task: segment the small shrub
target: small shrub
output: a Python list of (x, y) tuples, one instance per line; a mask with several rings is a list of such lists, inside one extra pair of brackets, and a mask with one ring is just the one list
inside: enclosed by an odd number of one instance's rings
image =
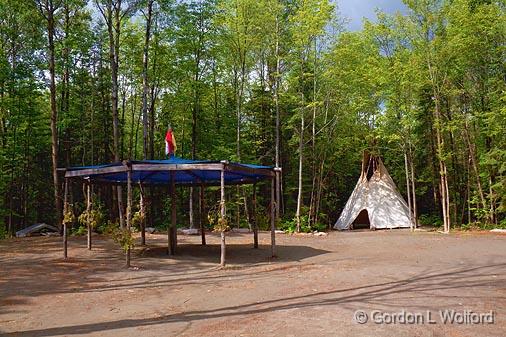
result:
[(294, 233), (296, 230), (296, 223), (295, 219), (292, 219), (283, 221), (279, 224), (279, 228), (284, 231), (288, 233)]
[(208, 212), (208, 222), (212, 227), (214, 232), (221, 232), (230, 230), (229, 221), (226, 215), (222, 219), (221, 212), (221, 207), (219, 202), (218, 204), (210, 208)]
[(64, 211), (64, 214), (62, 222), (68, 227), (72, 226), (72, 225), (76, 219), (72, 211), (72, 206), (70, 205), (69, 204), (65, 213)]
[(86, 234), (87, 232), (87, 227), (82, 225), (80, 226), (72, 229), (71, 234), (77, 236), (81, 236)]
[(114, 232), (119, 226), (118, 222), (114, 222), (109, 220), (101, 223), (97, 226), (96, 231), (101, 234), (112, 235)]
[(88, 211), (86, 210), (78, 217), (78, 221), (81, 225), (86, 226), (90, 225), (89, 226), (93, 229), (95, 228), (103, 222), (104, 217), (102, 213), (99, 209), (95, 209)]
[[(295, 216), (294, 218), (283, 222), (280, 225), (280, 229), (281, 229), (288, 233), (295, 233), (297, 230), (297, 222)], [(312, 232), (311, 228), (308, 223), (308, 217), (306, 216), (301, 216), (301, 219), (300, 232), (307, 233)]]
[(7, 238), (8, 234), (4, 224), (2, 223), (0, 223), (0, 240)]
[(213, 231), (218, 232), (225, 232), (229, 230), (230, 230), (229, 223), (228, 219), (225, 217), (226, 218), (219, 217), (215, 225), (213, 227)]
[(130, 228), (130, 230), (126, 228), (122, 229), (120, 228), (116, 228), (113, 232), (112, 237), (113, 239), (125, 252), (134, 247), (134, 244), (135, 240), (132, 234), (132, 230)]
[(138, 229), (140, 229), (142, 224), (143, 223), (145, 219), (145, 216), (140, 210), (134, 213), (131, 222), (132, 220), (132, 226)]
[(431, 214), (422, 214), (418, 219), (420, 224), (426, 226), (442, 227), (443, 223), (443, 222), (439, 217), (439, 216)]
[(313, 225), (312, 224), (312, 229), (319, 232), (322, 232), (327, 230), (327, 225), (322, 223), (317, 223)]

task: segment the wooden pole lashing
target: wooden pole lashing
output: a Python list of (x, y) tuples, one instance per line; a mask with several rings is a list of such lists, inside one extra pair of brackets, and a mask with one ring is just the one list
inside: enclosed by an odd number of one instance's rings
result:
[[(222, 221), (222, 225), (225, 219), (226, 215), (225, 202), (225, 187), (224, 172), (224, 168), (222, 168), (220, 175), (220, 216)], [(225, 228), (221, 228), (221, 251), (220, 264), (223, 268), (224, 267), (226, 263), (226, 240), (225, 242), (226, 235)]]
[[(129, 165), (127, 173), (127, 199), (126, 220), (126, 224), (127, 234), (131, 236), (131, 230), (132, 208), (132, 176), (131, 165)], [(126, 251), (126, 267), (128, 268), (130, 267), (131, 253), (131, 247), (129, 246)]]
[(257, 213), (257, 202), (256, 195), (257, 197), (256, 188), (256, 184), (253, 184), (252, 208), (253, 232), (254, 244), (254, 248), (257, 249), (258, 247), (258, 232)]
[(202, 245), (206, 245), (205, 226), (204, 227), (205, 219), (205, 207), (204, 190), (204, 186), (205, 185), (201, 184), (200, 189), (200, 221), (201, 241)]

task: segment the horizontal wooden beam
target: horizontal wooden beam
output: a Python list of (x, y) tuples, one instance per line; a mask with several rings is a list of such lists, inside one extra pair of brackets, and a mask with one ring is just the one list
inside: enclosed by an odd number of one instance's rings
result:
[[(177, 186), (191, 187), (208, 186), (220, 186), (220, 180), (215, 181), (206, 182), (184, 183), (176, 183)], [(126, 182), (121, 182), (113, 181), (105, 179), (91, 177), (89, 182), (93, 184), (98, 184), (119, 186), (126, 185)], [(226, 184), (227, 186), (234, 185), (245, 185), (257, 183), (265, 179), (254, 179), (245, 178), (232, 182), (227, 182)], [(151, 186), (153, 187), (160, 186), (160, 187), (169, 185), (171, 181), (165, 182), (160, 182), (156, 183), (141, 181), (143, 186)], [(132, 183), (139, 183), (139, 181), (134, 179)], [(88, 177), (74, 177), (84, 179)]]
[(223, 163), (199, 163), (177, 164), (149, 164), (142, 163), (138, 164), (132, 164), (132, 171), (183, 171), (192, 170), (215, 171), (220, 171), (223, 167)]
[(273, 170), (274, 169), (262, 168), (255, 168), (233, 163), (229, 163), (225, 165), (225, 171), (232, 172), (240, 172), (248, 174), (259, 175), (261, 175), (269, 177), (273, 177), (275, 174)]
[[(143, 163), (131, 164), (131, 162), (124, 162), (123, 165), (118, 165), (96, 168), (74, 169), (66, 169), (65, 174), (65, 178), (75, 178), (80, 177), (97, 181), (110, 182), (105, 179), (100, 179), (99, 175), (105, 175), (119, 173), (126, 173), (130, 169), (134, 172), (138, 172), (142, 171), (152, 173), (156, 172), (183, 171), (192, 175), (198, 180), (198, 183), (187, 184), (183, 183), (177, 185), (199, 186), (203, 183), (208, 186), (211, 185), (219, 185), (219, 179), (214, 182), (206, 183), (204, 179), (195, 174), (192, 170), (205, 171), (219, 171), (223, 170), (232, 173), (263, 176), (259, 178), (246, 177), (231, 184), (247, 184), (256, 182), (263, 179), (275, 176), (276, 169), (272, 168), (256, 168), (223, 161), (218, 163), (195, 163), (173, 164), (159, 164)], [(113, 182), (111, 183), (122, 184), (122, 182)], [(157, 182), (151, 185), (158, 185)]]
[(93, 175), (108, 174), (126, 172), (128, 168), (122, 165), (117, 165), (119, 166), (114, 166), (98, 168), (80, 169), (75, 170), (69, 169), (68, 168), (65, 174), (66, 179), (67, 178), (78, 177), (91, 176)]

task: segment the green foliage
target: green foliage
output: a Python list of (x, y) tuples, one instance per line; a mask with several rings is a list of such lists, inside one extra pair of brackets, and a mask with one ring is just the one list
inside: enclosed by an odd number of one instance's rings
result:
[(126, 252), (128, 249), (132, 249), (134, 247), (135, 239), (134, 237), (131, 229), (123, 228), (125, 229), (117, 228), (112, 232), (112, 237), (115, 242)]
[(131, 221), (132, 222), (132, 226), (138, 229), (140, 229), (142, 224), (145, 220), (145, 214), (143, 213), (139, 210), (133, 214)]
[(81, 225), (86, 226), (90, 225), (89, 226), (93, 229), (95, 228), (103, 222), (104, 216), (100, 209), (93, 209), (88, 211), (86, 210), (78, 217), (78, 221)]
[(270, 218), (268, 215), (268, 210), (262, 205), (257, 205), (257, 209), (256, 220), (259, 230), (270, 230), (271, 225), (270, 222)]
[[(310, 224), (308, 215), (307, 213), (303, 215), (302, 214), (301, 219), (300, 232), (305, 233), (326, 231), (328, 229), (326, 225), (319, 222), (314, 224)], [(287, 220), (281, 222), (279, 226), (281, 230), (283, 230), (288, 233), (293, 233), (297, 232), (297, 222), (295, 218)]]
[(71, 233), (71, 235), (80, 236), (86, 235), (87, 233), (87, 227), (81, 225), (76, 228), (72, 228)]
[(135, 239), (133, 235), (133, 231), (131, 228), (130, 230), (126, 228), (122, 229), (120, 228), (118, 222), (108, 221), (106, 222), (102, 222), (97, 228), (97, 232), (110, 236), (116, 244), (117, 243), (125, 252), (129, 249), (134, 247)]
[[(230, 230), (229, 220), (227, 216), (223, 217), (222, 218), (221, 211), (221, 203), (219, 203), (209, 209), (208, 216), (208, 222), (215, 232), (225, 232)], [(227, 205), (226, 203), (225, 208)]]
[(316, 223), (311, 225), (311, 227), (313, 231), (322, 232), (326, 231), (328, 228), (328, 226), (320, 222), (318, 222)]
[(73, 213), (72, 209), (72, 205), (68, 205), (67, 208), (68, 209), (64, 212), (63, 217), (62, 223), (68, 226), (70, 226), (74, 223), (76, 219)]
[[(406, 197), (404, 154), (408, 152), (413, 163), (419, 214), (441, 214), (439, 158), (446, 164), (453, 222), (472, 223), (502, 223), (506, 217), (506, 86), (504, 79), (505, 11), (503, 2), (465, 0), (445, 1), (406, 1), (408, 11), (391, 15), (378, 11), (376, 20), (366, 21), (361, 31), (344, 32), (331, 0), (195, 0), (154, 2), (147, 73), (148, 159), (164, 158), (163, 136), (168, 122), (175, 128), (179, 157), (239, 161), (270, 165), (274, 162), (276, 138), (275, 111), (279, 111), (284, 218), (293, 218), (296, 209), (299, 155), (302, 159), (302, 204), (313, 209), (302, 212), (302, 231), (324, 230), (322, 223), (334, 222), (358, 179), (362, 151), (366, 149), (381, 155), (401, 193)], [(55, 223), (51, 167), (50, 108), (47, 81), (47, 26), (33, 1), (0, 0), (0, 132), (0, 194), (0, 219), (12, 218), (11, 234), (23, 224), (39, 222)], [(102, 24), (97, 4), (80, 1), (62, 2), (56, 13), (56, 65), (58, 122), (58, 162), (61, 167), (113, 162), (113, 142), (111, 76), (107, 25)], [(143, 57), (146, 30), (144, 3), (138, 3), (122, 19), (119, 35), (119, 143), (121, 160), (144, 158), (142, 117)], [(171, 205), (164, 205), (165, 192), (154, 192), (150, 210), (156, 227), (166, 226)], [(257, 222), (262, 229), (268, 229), (269, 192), (259, 183)], [(103, 211), (80, 215), (79, 224), (91, 223), (98, 232), (112, 232)], [(227, 203), (227, 221), (212, 214), (209, 226), (222, 229), (235, 225), (237, 203)], [(180, 226), (188, 224), (188, 190), (178, 190), (178, 216)], [(116, 208), (109, 188), (94, 191), (107, 208)], [(207, 205), (216, 205), (219, 195), (209, 187)], [(420, 217), (425, 224), (440, 225), (438, 215)], [(73, 203), (80, 204), (80, 186), (72, 185)], [(131, 220), (136, 228), (143, 218), (137, 211)], [(435, 146), (436, 131), (440, 131), (443, 147)], [(436, 95), (440, 104), (441, 116), (435, 119)], [(283, 229), (296, 230), (291, 219), (282, 225)], [(65, 222), (72, 223), (70, 214), (64, 215)], [(307, 123), (301, 133), (301, 116)], [(239, 205), (240, 215), (244, 218), (244, 205)], [(227, 199), (240, 199), (237, 195), (227, 195)], [(299, 153), (299, 140), (305, 145)]]
[(103, 221), (96, 227), (96, 231), (101, 234), (104, 234), (109, 235), (112, 237), (114, 232), (118, 227), (119, 229), (119, 224), (118, 222), (107, 220), (109, 221)]
[(497, 224), (493, 224), (486, 222), (477, 222), (462, 224), (460, 227), (461, 230), (468, 231), (486, 230), (499, 229), (506, 229), (506, 221), (503, 220), (503, 221)]
[(4, 239), (6, 238), (8, 234), (3, 223), (1, 221), (0, 224), (0, 240)]
[(279, 229), (284, 231), (287, 233), (295, 233), (296, 231), (296, 220), (294, 219), (288, 219), (290, 220), (285, 220), (280, 222), (279, 225)]
[(418, 219), (420, 224), (424, 226), (431, 226), (438, 227), (442, 227), (443, 223), (439, 216), (430, 214), (422, 214)]

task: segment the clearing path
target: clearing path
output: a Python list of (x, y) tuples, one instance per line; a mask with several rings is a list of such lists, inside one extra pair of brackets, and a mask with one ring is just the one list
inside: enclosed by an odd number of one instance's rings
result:
[[(228, 268), (221, 270), (217, 268), (219, 261), (219, 235), (208, 235), (208, 246), (199, 246), (199, 236), (179, 236), (179, 255), (170, 259), (165, 253), (166, 235), (147, 235), (148, 248), (136, 247), (132, 262), (134, 268), (125, 271), (122, 252), (109, 240), (100, 236), (94, 236), (94, 250), (86, 250), (85, 238), (69, 238), (69, 261), (61, 260), (61, 238), (47, 237), (13, 239), (0, 242), (0, 335), (17, 336), (296, 336), (506, 336), (506, 234), (460, 233), (448, 235), (400, 230), (383, 231), (333, 232), (324, 237), (285, 235), (277, 235), (279, 259), (269, 259), (269, 233), (260, 233), (260, 250), (252, 249), (252, 234), (231, 234), (227, 239)], [(467, 313), (494, 313), (492, 324), (444, 324), (440, 316), (443, 310), (454, 310), (463, 317)], [(411, 314), (426, 320), (417, 324), (403, 324), (398, 318)], [(353, 313), (360, 309), (367, 315), (368, 323), (358, 324)], [(393, 318), (399, 321), (395, 324), (386, 324)], [(384, 324), (373, 322), (373, 315)]]

